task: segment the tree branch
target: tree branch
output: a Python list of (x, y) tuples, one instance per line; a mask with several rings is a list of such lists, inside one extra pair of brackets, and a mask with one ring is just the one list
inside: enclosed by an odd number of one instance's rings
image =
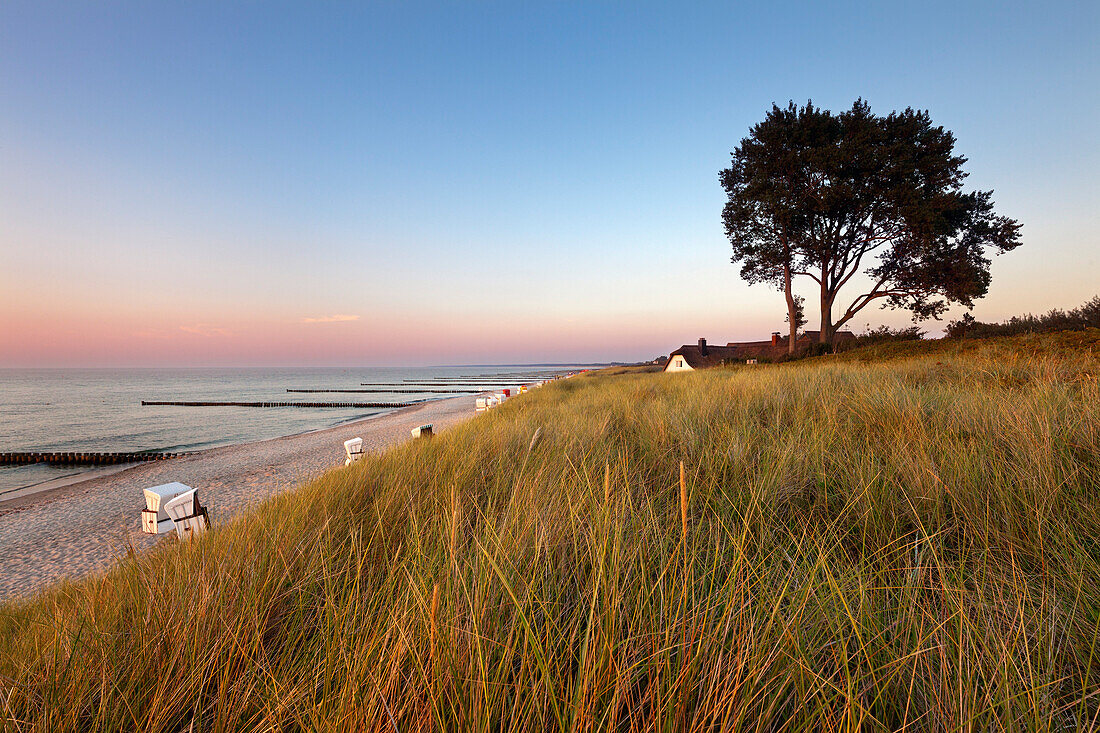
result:
[[(869, 292), (858, 296), (846, 310), (844, 316), (834, 324), (834, 328), (838, 328), (842, 325), (847, 322), (857, 313), (874, 300), (881, 297), (886, 297), (895, 293), (888, 290), (879, 290), (886, 282), (888, 278), (884, 276), (875, 284)], [(898, 291), (897, 294), (902, 294), (902, 291)]]

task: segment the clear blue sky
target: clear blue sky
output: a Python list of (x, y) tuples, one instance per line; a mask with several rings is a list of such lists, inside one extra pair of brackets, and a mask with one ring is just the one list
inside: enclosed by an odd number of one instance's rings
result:
[[(7, 0), (0, 10), (0, 366), (88, 364), (360, 364), (627, 359), (655, 356), (704, 335), (716, 342), (762, 336), (783, 326), (780, 295), (739, 281), (719, 221), (724, 197), (716, 179), (731, 150), (772, 104), (807, 100), (838, 110), (862, 95), (878, 113), (914, 105), (956, 133), (974, 187), (994, 189), (998, 210), (1023, 222), (1024, 247), (996, 260), (991, 294), (974, 312), (987, 319), (1078, 304), (1100, 291), (1097, 171), (1100, 167), (1100, 3), (751, 3), (747, 4), (381, 3), (359, 8), (332, 3), (30, 3)], [(854, 324), (908, 323), (908, 316), (873, 310)]]

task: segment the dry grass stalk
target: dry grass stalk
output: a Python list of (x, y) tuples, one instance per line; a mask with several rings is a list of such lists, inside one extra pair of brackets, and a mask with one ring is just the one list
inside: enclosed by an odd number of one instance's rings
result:
[(434, 585), (431, 603), (430, 620), (430, 647), (432, 659), (434, 665), (437, 631), (437, 619), (439, 604), (439, 585), (437, 581)]
[(681, 519), (681, 536), (683, 541), (686, 541), (687, 531), (687, 515), (688, 501), (684, 462), (681, 460), (679, 464), (680, 511)]
[(605, 463), (604, 482), (604, 506), (609, 504), (611, 491), (610, 484), (610, 468), (609, 463)]

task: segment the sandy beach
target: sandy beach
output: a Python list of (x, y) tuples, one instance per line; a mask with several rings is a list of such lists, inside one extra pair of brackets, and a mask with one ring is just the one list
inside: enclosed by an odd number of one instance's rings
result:
[(144, 503), (141, 491), (146, 487), (177, 480), (196, 488), (215, 522), (228, 518), (269, 497), (290, 490), (332, 468), (344, 465), (343, 441), (354, 436), (363, 437), (365, 451), (378, 452), (410, 439), (410, 429), (431, 422), (438, 432), (474, 416), (474, 395), (438, 400), (324, 430), (251, 443), (216, 448), (177, 459), (142, 464), (4, 502), (0, 502), (0, 601), (29, 594), (63, 578), (77, 578), (105, 569), (126, 553), (129, 545), (141, 550), (152, 545), (158, 538), (141, 533), (139, 519)]

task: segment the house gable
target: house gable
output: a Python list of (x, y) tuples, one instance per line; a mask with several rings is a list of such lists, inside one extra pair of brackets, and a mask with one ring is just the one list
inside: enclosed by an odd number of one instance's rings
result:
[(665, 366), (664, 371), (668, 372), (687, 371), (691, 371), (695, 369), (690, 365), (682, 354), (674, 352), (667, 361)]

